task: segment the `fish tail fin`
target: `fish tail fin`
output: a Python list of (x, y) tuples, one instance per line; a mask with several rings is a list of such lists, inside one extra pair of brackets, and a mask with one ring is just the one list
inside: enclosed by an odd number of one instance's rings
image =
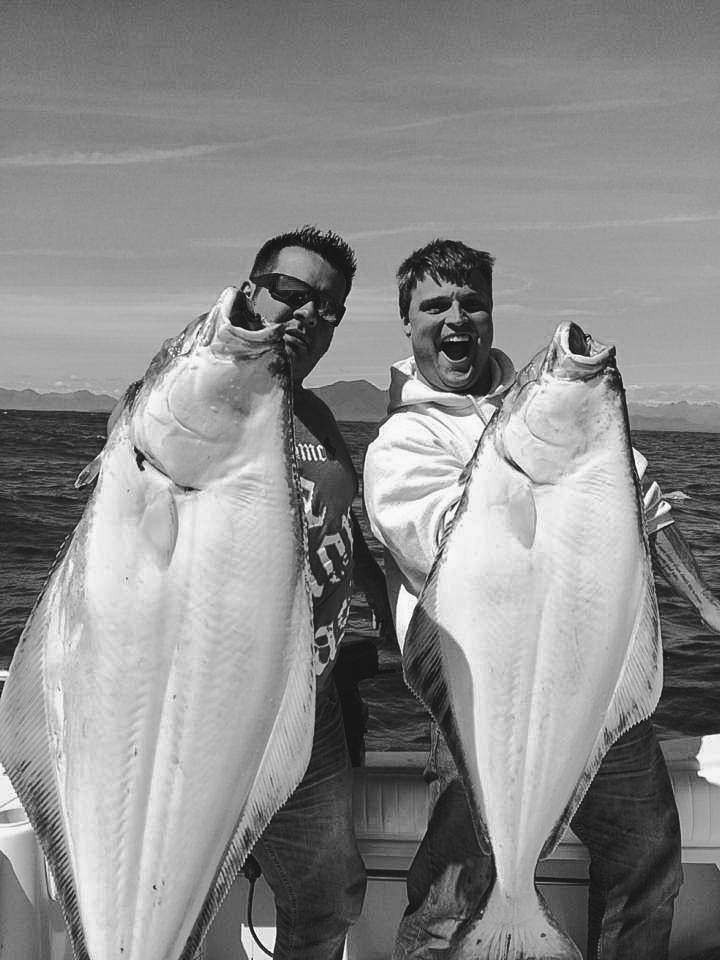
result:
[(102, 464), (103, 456), (103, 450), (81, 470), (74, 482), (75, 489), (78, 489), (91, 483), (97, 478)]
[(496, 884), (491, 893), (484, 911), (464, 934), (460, 943), (451, 953), (453, 960), (544, 960), (582, 960), (582, 955), (572, 940), (561, 930), (540, 893), (536, 890), (535, 895), (522, 911), (518, 910), (517, 904), (506, 898)]

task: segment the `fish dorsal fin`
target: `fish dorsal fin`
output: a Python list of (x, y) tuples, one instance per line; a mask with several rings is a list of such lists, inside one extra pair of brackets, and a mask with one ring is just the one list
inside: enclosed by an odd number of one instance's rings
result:
[(62, 796), (58, 787), (56, 754), (52, 737), (42, 735), (41, 726), (47, 711), (45, 681), (45, 650), (35, 639), (55, 614), (51, 598), (52, 585), (48, 585), (38, 598), (19, 642), (11, 667), (12, 682), (7, 684), (3, 692), (0, 714), (0, 750), (5, 770), (10, 778), (44, 852), (59, 898), (61, 910), (69, 931), (75, 960), (91, 960), (86, 944), (80, 914), (74, 877), (72, 848), (65, 828)]
[(589, 787), (606, 753), (619, 738), (634, 726), (652, 716), (661, 694), (663, 681), (662, 654), (658, 610), (651, 564), (646, 557), (643, 598), (639, 607), (626, 657), (607, 712), (605, 722), (598, 735), (583, 773), (565, 810), (555, 829), (546, 843), (541, 856), (548, 857), (557, 846)]

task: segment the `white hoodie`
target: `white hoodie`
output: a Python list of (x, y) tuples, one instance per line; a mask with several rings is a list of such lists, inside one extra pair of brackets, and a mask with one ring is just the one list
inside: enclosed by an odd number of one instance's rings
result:
[(391, 366), (390, 396), (387, 419), (380, 425), (378, 437), (368, 446), (364, 469), (364, 495), (366, 512), (372, 531), (385, 548), (385, 569), (390, 599), (395, 611), (396, 629), (401, 648), (416, 600), (433, 562), (444, 527), (453, 512), (461, 493), (460, 475), (472, 456), (482, 433), (515, 378), (515, 370), (510, 358), (494, 348), (491, 352), (492, 381), (488, 394), (479, 397), (439, 391), (427, 383), (419, 373), (412, 357)]
[[(479, 397), (436, 390), (423, 379), (412, 357), (391, 366), (390, 398), (387, 419), (380, 425), (378, 437), (368, 446), (364, 468), (364, 503), (370, 527), (385, 549), (385, 569), (389, 595), (395, 614), (395, 626), (401, 650), (417, 598), (433, 563), (442, 534), (458, 503), (462, 488), (460, 480), (464, 468), (473, 455), (481, 435), (515, 378), (515, 370), (511, 361), (503, 352), (494, 348), (491, 352), (492, 381), (488, 394)], [(645, 494), (646, 525), (650, 533), (674, 521), (669, 515), (670, 507), (663, 499), (657, 484), (653, 483)], [(634, 450), (636, 468), (640, 477), (644, 474), (648, 461)]]

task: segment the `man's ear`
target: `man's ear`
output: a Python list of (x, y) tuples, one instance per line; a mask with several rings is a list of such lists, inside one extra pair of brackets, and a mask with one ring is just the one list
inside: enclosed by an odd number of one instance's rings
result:
[(412, 330), (410, 321), (408, 316), (401, 317), (403, 327), (403, 331), (406, 337), (410, 338)]

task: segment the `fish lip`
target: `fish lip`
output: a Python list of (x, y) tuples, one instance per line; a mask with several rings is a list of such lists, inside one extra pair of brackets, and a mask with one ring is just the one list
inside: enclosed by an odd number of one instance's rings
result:
[[(616, 349), (613, 344), (605, 344), (594, 339), (591, 334), (585, 333), (579, 325), (569, 321), (566, 326), (562, 326), (560, 334), (563, 347), (568, 355), (572, 355), (575, 361), (582, 364), (604, 363), (609, 359), (615, 357)], [(578, 337), (582, 337), (584, 341), (584, 346), (590, 353), (579, 352), (575, 349)]]
[(214, 308), (208, 316), (211, 332), (207, 342), (219, 341), (223, 346), (244, 344), (271, 348), (282, 341), (284, 330), (284, 324), (272, 324), (258, 314), (253, 315), (259, 325), (256, 329), (231, 322), (232, 310), (239, 290), (234, 287), (228, 287), (221, 294)]

